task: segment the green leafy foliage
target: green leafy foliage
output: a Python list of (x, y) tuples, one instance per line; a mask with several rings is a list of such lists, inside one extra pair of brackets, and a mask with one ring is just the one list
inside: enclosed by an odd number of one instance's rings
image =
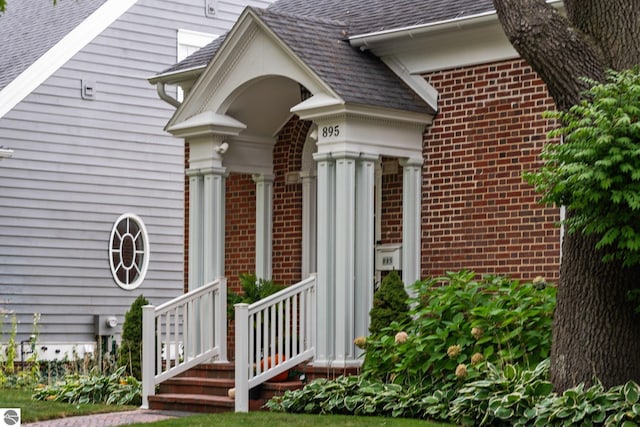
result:
[(549, 112), (547, 116), (558, 120), (563, 126), (551, 132), (549, 137), (564, 137), (563, 143), (546, 145), (542, 154), (544, 165), (538, 172), (525, 174), (525, 178), (543, 195), (542, 202), (567, 207), (568, 214), (564, 224), (569, 233), (595, 234), (600, 238), (596, 246), (605, 251), (604, 261), (621, 260), (626, 266), (640, 263), (640, 68), (618, 72), (609, 71), (607, 83), (588, 81), (593, 87), (584, 95), (586, 99), (566, 112)]
[[(552, 316), (555, 303), (555, 287), (512, 281), (504, 277), (488, 276), (476, 281), (474, 272), (461, 271), (441, 277), (425, 279), (414, 284), (416, 299), (411, 301), (413, 307), (409, 313), (413, 321), (406, 325), (395, 323), (384, 329), (383, 334), (367, 338), (363, 375), (383, 381), (404, 384), (420, 384), (433, 390), (443, 390), (456, 389), (462, 380), (469, 381), (477, 376), (479, 363), (485, 360), (497, 365), (518, 364), (524, 367), (533, 366), (548, 357), (550, 349)], [(406, 332), (407, 340), (399, 343), (395, 336), (400, 332)]]
[(51, 385), (38, 387), (32, 397), (36, 400), (50, 400), (77, 404), (100, 403), (119, 405), (141, 405), (141, 382), (131, 375), (125, 375), (126, 366), (122, 366), (110, 375), (82, 375), (74, 374), (68, 375), (62, 380)]
[(239, 294), (232, 292), (228, 292), (227, 299), (228, 318), (233, 319), (235, 314), (234, 309), (234, 304), (242, 303), (251, 304), (278, 292), (286, 287), (273, 281), (260, 278), (259, 280), (256, 275), (245, 273), (239, 275), (240, 283), (244, 294)]
[(142, 338), (142, 306), (150, 304), (142, 294), (135, 299), (125, 317), (122, 333), (122, 342), (119, 350), (118, 365), (126, 368), (128, 373), (141, 381)]
[(369, 328), (369, 332), (374, 335), (379, 333), (393, 322), (396, 322), (402, 325), (408, 321), (408, 315), (409, 307), (407, 303), (408, 296), (401, 278), (396, 271), (392, 271), (384, 277), (380, 286), (374, 294), (372, 307), (369, 314), (371, 319)]
[(549, 359), (545, 359), (532, 370), (522, 370), (513, 365), (505, 365), (502, 370), (489, 362), (483, 378), (467, 384), (458, 391), (458, 397), (452, 401), (449, 415), (452, 420), (463, 425), (496, 426), (521, 426), (532, 425), (537, 416), (536, 404), (550, 395), (553, 386), (548, 380)]
[[(550, 392), (550, 384), (545, 378), (551, 339), (551, 323), (555, 300), (555, 288), (545, 284), (543, 280), (523, 284), (500, 277), (489, 276), (477, 281), (473, 272), (463, 271), (417, 282), (414, 286), (416, 298), (411, 300), (410, 323), (393, 322), (375, 335), (368, 337), (362, 347), (366, 349), (362, 375), (333, 381), (317, 380), (299, 391), (286, 393), (268, 404), (271, 409), (292, 412), (368, 414), (451, 420), (451, 403), (468, 384), (477, 381), (489, 381), (486, 392), (474, 396), (474, 409), (498, 391), (505, 400), (497, 399), (493, 404), (499, 416), (508, 418), (509, 410), (521, 415), (533, 403)], [(459, 419), (476, 419), (476, 415), (463, 413), (460, 401)], [(515, 401), (515, 395), (504, 397), (516, 391), (527, 394)], [(544, 367), (530, 372), (524, 369), (540, 364)], [(495, 405), (504, 405), (507, 409), (500, 409)]]

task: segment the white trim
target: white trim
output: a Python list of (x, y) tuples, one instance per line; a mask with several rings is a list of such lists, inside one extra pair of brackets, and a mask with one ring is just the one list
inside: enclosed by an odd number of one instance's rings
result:
[(93, 13), (26, 69), (0, 92), (0, 117), (1, 118), (20, 102), (90, 42), (130, 8), (138, 0), (108, 0)]
[(382, 57), (382, 61), (420, 97), (436, 112), (438, 109), (438, 91), (426, 81), (423, 76), (411, 74), (405, 65), (401, 61), (394, 57)]

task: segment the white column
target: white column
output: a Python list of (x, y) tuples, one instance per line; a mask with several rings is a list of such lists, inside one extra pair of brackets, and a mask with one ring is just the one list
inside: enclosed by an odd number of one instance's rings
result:
[(344, 153), (332, 153), (336, 161), (336, 204), (335, 208), (336, 216), (335, 231), (336, 229), (335, 252), (336, 261), (335, 266), (335, 317), (336, 321), (335, 338), (335, 366), (354, 364), (355, 358), (353, 339), (355, 328), (354, 320), (355, 280), (355, 238), (356, 208), (356, 166), (358, 153), (342, 152)]
[(187, 170), (186, 174), (189, 178), (189, 245), (188, 252), (189, 256), (188, 265), (188, 290), (190, 291), (205, 284), (202, 273), (203, 226), (202, 219), (203, 187), (203, 178), (198, 170)]
[[(356, 194), (355, 279), (354, 310), (355, 316), (355, 329), (353, 338), (368, 335), (369, 319), (369, 312), (373, 303), (374, 279), (374, 245), (375, 241), (374, 230), (374, 206), (375, 172), (378, 156), (362, 154), (356, 169)], [(354, 350), (357, 358), (361, 354), (362, 350), (354, 346)]]
[(317, 272), (316, 261), (316, 209), (316, 178), (314, 174), (310, 172), (301, 172), (302, 186), (303, 213), (302, 222), (302, 275), (301, 279), (306, 279), (312, 273)]
[(273, 187), (274, 175), (261, 174), (263, 175), (253, 175), (253, 179), (256, 185), (256, 277), (269, 280), (272, 278), (272, 223), (273, 201)]
[(416, 281), (420, 279), (421, 255), (421, 211), (422, 189), (422, 167), (423, 159), (412, 159), (403, 159), (400, 163), (403, 168), (403, 234), (402, 257), (402, 273), (403, 281), (406, 287), (410, 286)]
[(203, 169), (204, 180), (203, 215), (203, 233), (204, 237), (203, 252), (203, 274), (204, 284), (224, 275), (225, 237), (225, 180), (227, 173), (226, 168), (222, 167)]
[(314, 159), (317, 163), (317, 234), (322, 237), (317, 240), (317, 268), (316, 297), (316, 351), (314, 363), (319, 366), (328, 366), (333, 358), (334, 352), (335, 310), (334, 302), (335, 294), (335, 191), (336, 184), (335, 179), (335, 164), (330, 154), (314, 154)]

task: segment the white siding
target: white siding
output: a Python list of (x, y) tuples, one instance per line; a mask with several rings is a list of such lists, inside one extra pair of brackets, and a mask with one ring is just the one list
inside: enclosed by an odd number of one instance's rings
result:
[[(181, 293), (183, 288), (184, 166), (183, 141), (172, 137), (162, 130), (174, 109), (160, 100), (146, 79), (175, 63), (177, 30), (182, 29), (220, 35), (229, 29), (246, 4), (264, 8), (269, 1), (218, 1), (214, 19), (205, 16), (205, 0), (140, 0), (131, 9), (56, 72), (0, 121), (0, 145), (14, 150), (13, 157), (0, 162), (0, 307), (14, 311), (20, 320), (18, 341), (30, 334), (33, 313), (41, 313), (41, 342), (85, 342), (94, 340), (94, 314), (116, 314), (121, 319), (136, 296), (142, 293), (156, 305)], [(120, 290), (111, 277), (107, 252), (109, 235), (114, 221), (126, 211), (139, 215), (146, 224), (152, 253), (146, 279), (136, 291)], [(80, 97), (82, 79), (95, 82), (96, 96), (94, 100), (85, 100)]]

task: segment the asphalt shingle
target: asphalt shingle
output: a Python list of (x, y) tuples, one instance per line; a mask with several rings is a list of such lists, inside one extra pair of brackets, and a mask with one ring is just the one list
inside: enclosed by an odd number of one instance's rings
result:
[(0, 39), (3, 43), (0, 53), (0, 91), (6, 86), (103, 4), (107, 0), (58, 1), (55, 7), (52, 0), (10, 0), (4, 13), (0, 15)]
[(491, 0), (366, 0), (279, 0), (268, 7), (271, 11), (295, 14), (301, 16), (312, 16), (344, 21), (350, 23), (350, 35), (375, 32), (443, 21), (477, 14), (494, 10)]

